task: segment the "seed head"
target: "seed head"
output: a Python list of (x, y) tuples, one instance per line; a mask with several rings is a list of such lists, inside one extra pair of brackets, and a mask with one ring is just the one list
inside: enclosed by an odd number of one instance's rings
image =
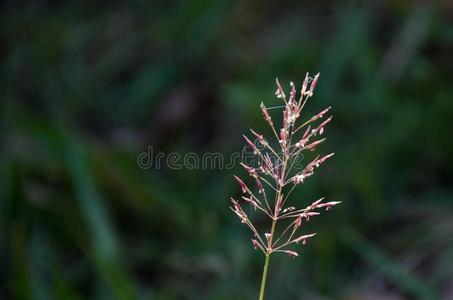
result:
[[(319, 215), (322, 208), (328, 210), (342, 202), (332, 201), (324, 202), (324, 196), (302, 209), (298, 209), (296, 205), (287, 205), (292, 201), (289, 197), (292, 191), (297, 185), (302, 184), (311, 176), (318, 167), (334, 155), (334, 152), (323, 156), (318, 155), (304, 167), (299, 167), (294, 164), (304, 150), (315, 151), (326, 139), (313, 140), (314, 136), (323, 134), (328, 123), (332, 121), (332, 116), (320, 121), (331, 110), (330, 106), (305, 121), (298, 122), (303, 114), (303, 109), (308, 99), (312, 97), (319, 78), (319, 73), (313, 78), (307, 73), (301, 87), (299, 98), (296, 102), (297, 92), (294, 82), (290, 82), (289, 98), (287, 99), (284, 90), (277, 78), (275, 95), (284, 102), (282, 113), (282, 125), (279, 129), (273, 123), (272, 118), (267, 107), (261, 102), (260, 106), (263, 117), (272, 130), (273, 138), (267, 138), (261, 134), (251, 129), (252, 136), (259, 142), (260, 147), (243, 134), (245, 142), (252, 149), (259, 165), (255, 167), (240, 163), (249, 175), (255, 179), (256, 185), (251, 189), (238, 176), (234, 175), (243, 193), (240, 201), (254, 208), (257, 213), (263, 213), (272, 224), (269, 231), (264, 232), (254, 225), (238, 201), (231, 198), (233, 212), (238, 216), (242, 223), (246, 224), (253, 233), (252, 245), (256, 249), (262, 251), (266, 256), (274, 252), (282, 252), (292, 257), (298, 257), (298, 253), (289, 249), (293, 244), (305, 244), (307, 240), (316, 235), (316, 233), (299, 235), (298, 231), (303, 228), (302, 223), (309, 221), (311, 217)], [(278, 222), (283, 219), (289, 219), (289, 222)]]

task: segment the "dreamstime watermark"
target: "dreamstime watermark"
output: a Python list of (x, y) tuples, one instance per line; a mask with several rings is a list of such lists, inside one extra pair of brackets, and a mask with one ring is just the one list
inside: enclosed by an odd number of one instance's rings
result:
[[(189, 170), (223, 170), (232, 169), (236, 167), (238, 163), (242, 162), (248, 166), (257, 167), (261, 165), (262, 161), (261, 157), (257, 155), (248, 147), (244, 147), (241, 152), (234, 152), (230, 154), (226, 154), (218, 152), (211, 152), (201, 153), (189, 152), (182, 154), (178, 152), (172, 152), (168, 153), (160, 152), (156, 152), (152, 146), (149, 146), (146, 151), (139, 154), (137, 158), (137, 163), (138, 167), (144, 170), (168, 168), (174, 170), (188, 169)], [(300, 167), (304, 156), (300, 154), (294, 162), (294, 167)], [(279, 158), (272, 153), (268, 153), (271, 160), (275, 163), (279, 163)], [(258, 149), (263, 150), (264, 146), (255, 140)]]

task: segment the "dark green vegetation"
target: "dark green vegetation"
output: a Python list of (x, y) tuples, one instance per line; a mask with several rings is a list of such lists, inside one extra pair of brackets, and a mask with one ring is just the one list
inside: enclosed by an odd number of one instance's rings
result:
[(21, 8), (12, 1), (1, 4), (0, 162), (0, 299), (256, 299), (263, 257), (250, 246), (249, 233), (228, 210), (228, 197), (240, 191), (232, 179), (233, 173), (245, 174), (244, 170), (200, 170), (139, 169), (136, 157), (150, 146), (161, 152), (220, 152), (226, 155), (242, 150), (241, 132), (252, 126), (261, 131), (267, 130), (258, 108), (260, 100), (271, 106), (280, 103), (273, 95), (275, 75), (287, 86), (290, 79), (299, 84), (307, 71), (322, 74), (306, 117), (332, 104), (334, 116), (326, 144), (319, 148), (320, 152), (336, 151), (336, 156), (294, 194), (294, 199), (307, 204), (323, 195), (342, 204), (333, 211), (309, 223), (307, 233), (315, 226), (318, 233), (295, 260), (279, 254), (271, 262), (267, 299), (318, 299), (319, 294), (329, 299), (451, 299), (453, 292), (453, 83), (453, 48), (452, 5), (443, 0), (435, 5), (393, 1), (381, 5), (311, 4), (306, 1), (290, 1), (286, 4), (261, 4), (268, 1), (206, 1), (194, 0), (162, 5), (140, 1), (127, 5), (121, 1), (99, 6), (89, 1), (29, 1)]

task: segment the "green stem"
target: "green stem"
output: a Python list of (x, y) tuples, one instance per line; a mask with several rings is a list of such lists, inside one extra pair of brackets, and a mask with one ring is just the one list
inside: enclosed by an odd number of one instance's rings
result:
[(268, 271), (270, 256), (272, 252), (271, 252), (273, 236), (275, 231), (276, 222), (275, 218), (272, 223), (271, 231), (271, 235), (268, 242), (268, 248), (266, 254), (265, 262), (263, 270), (260, 292), (259, 300), (263, 300), (265, 291), (267, 275)]
[(262, 279), (260, 293), (259, 300), (263, 300), (264, 298), (265, 289), (267, 276), (269, 263), (270, 258), (270, 254), (267, 254), (265, 259), (265, 263), (264, 265)]

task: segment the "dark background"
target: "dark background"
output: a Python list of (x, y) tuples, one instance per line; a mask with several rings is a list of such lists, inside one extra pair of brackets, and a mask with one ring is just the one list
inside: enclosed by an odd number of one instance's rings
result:
[(300, 85), (307, 71), (321, 74), (316, 93), (305, 113), (305, 118), (332, 104), (334, 119), (327, 129), (327, 142), (319, 149), (321, 153), (336, 152), (335, 157), (293, 195), (301, 206), (321, 195), (344, 203), (309, 223), (319, 235), (310, 241), (296, 260), (277, 254), (271, 260), (267, 299), (453, 299), (453, 25), (453, 4), (449, 1), (214, 1), (190, 0), (184, 1), (25, 1), (5, 1), (1, 4), (0, 85), (1, 141), (0, 166), (0, 299), (257, 299), (263, 257), (250, 246), (250, 233), (229, 210), (228, 198), (240, 192), (231, 175), (246, 175), (237, 163), (235, 169), (173, 170), (167, 167), (140, 169), (136, 158), (150, 146), (157, 152), (198, 153), (219, 152), (227, 156), (242, 150), (241, 134), (251, 127), (267, 132), (258, 107), (261, 100), (270, 105), (280, 105), (273, 94), (275, 76), (287, 87), (290, 80)]

